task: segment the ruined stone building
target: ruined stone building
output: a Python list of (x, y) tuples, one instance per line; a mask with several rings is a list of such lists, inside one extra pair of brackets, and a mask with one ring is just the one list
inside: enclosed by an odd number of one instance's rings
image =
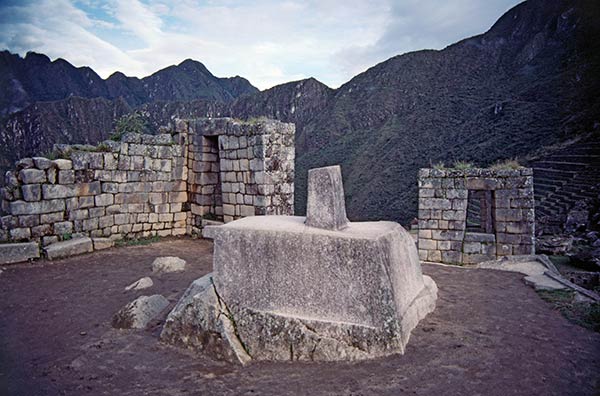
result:
[(199, 233), (206, 220), (227, 222), (246, 216), (270, 214), (293, 214), (294, 188), (294, 125), (263, 119), (247, 122), (225, 119), (177, 120), (175, 127), (155, 135), (126, 134), (118, 141), (107, 141), (95, 146), (79, 146), (61, 147), (62, 158), (53, 160), (41, 157), (21, 159), (14, 170), (7, 172), (5, 186), (2, 190), (2, 209), (0, 242), (34, 241), (42, 246), (70, 238), (76, 234), (94, 238), (109, 237), (114, 239), (177, 235)]
[(454, 264), (471, 264), (506, 256), (534, 253), (535, 217), (534, 212), (533, 171), (528, 168), (499, 170), (485, 169), (468, 169), (464, 170), (448, 169), (421, 169), (418, 177), (419, 193), (419, 232), (418, 247), (421, 260)]

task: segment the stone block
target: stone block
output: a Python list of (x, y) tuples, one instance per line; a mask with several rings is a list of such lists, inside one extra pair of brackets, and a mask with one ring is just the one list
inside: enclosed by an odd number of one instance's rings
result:
[(450, 200), (442, 198), (419, 198), (419, 209), (443, 209), (448, 210), (452, 208), (452, 205)]
[(62, 236), (73, 233), (72, 232), (74, 227), (73, 222), (69, 221), (63, 221), (65, 222), (60, 222), (54, 223), (53, 227), (55, 235)]
[(442, 251), (441, 254), (441, 261), (442, 263), (455, 264), (461, 264), (462, 262), (462, 253), (459, 251)]
[(39, 238), (47, 235), (51, 235), (53, 231), (52, 226), (49, 224), (41, 224), (43, 225), (39, 225), (32, 227), (31, 228), (31, 234), (32, 238)]
[(464, 234), (465, 233), (461, 231), (443, 230), (432, 230), (432, 238), (435, 240), (444, 240), (459, 241), (463, 240)]
[(111, 194), (104, 193), (106, 194), (95, 195), (95, 205), (98, 206), (108, 206), (113, 205), (114, 201), (114, 196)]
[[(421, 274), (418, 254), (411, 236), (397, 224), (388, 222), (364, 223), (349, 223), (344, 230), (334, 231), (305, 227), (303, 217), (281, 216), (246, 217), (222, 226), (204, 228), (206, 236), (215, 238), (214, 287), (236, 320), (239, 337), (252, 352), (252, 359), (290, 360), (290, 342), (294, 345), (293, 359), (336, 360), (361, 359), (403, 351), (411, 330), (422, 316), (433, 309), (436, 289), (432, 281)], [(273, 337), (277, 327), (293, 329), (282, 338)], [(325, 334), (329, 334), (331, 345), (318, 344)]]
[(68, 216), (69, 220), (78, 220), (87, 219), (89, 216), (89, 210), (87, 209), (76, 209), (78, 210), (73, 210), (68, 213)]
[(431, 262), (441, 262), (442, 260), (442, 258), (441, 251), (437, 250), (430, 250), (429, 252), (428, 250), (427, 260)]
[(98, 181), (94, 181), (96, 182), (82, 183), (76, 185), (77, 189), (77, 194), (78, 196), (82, 196), (97, 195), (101, 193), (101, 183)]
[(464, 241), (467, 242), (478, 242), (493, 243), (497, 240), (495, 234), (486, 233), (466, 232), (464, 235)]
[(21, 186), (21, 189), (23, 200), (30, 202), (40, 201), (41, 199), (42, 193), (41, 195), (42, 189), (40, 184), (26, 184)]
[(84, 219), (82, 223), (83, 231), (89, 231), (93, 230), (98, 229), (98, 218), (92, 218), (88, 219)]
[(42, 170), (30, 168), (28, 169), (24, 169), (19, 172), (19, 177), (23, 184), (28, 184), (45, 183), (47, 180), (46, 171)]
[(54, 184), (57, 182), (57, 174), (58, 172), (56, 168), (51, 168), (46, 170), (47, 179), (49, 183)]
[(59, 170), (58, 175), (58, 183), (61, 184), (73, 184), (75, 181), (75, 172), (72, 170)]
[(93, 250), (93, 244), (91, 239), (87, 237), (83, 237), (81, 238), (75, 238), (70, 240), (59, 242), (49, 245), (44, 248), (44, 253), (48, 259), (53, 260), (72, 256), (92, 252)]
[(53, 166), (60, 170), (71, 170), (72, 168), (72, 162), (71, 160), (63, 159), (56, 159), (52, 161)]
[(43, 170), (50, 168), (51, 164), (52, 164), (50, 159), (43, 157), (33, 157), (34, 165), (37, 168)]
[(464, 242), (463, 247), (463, 252), (466, 254), (472, 254), (476, 253), (478, 254), (482, 252), (482, 244), (478, 242)]
[(18, 217), (18, 223), (20, 227), (31, 227), (36, 226), (40, 224), (40, 219), (39, 215), (22, 215)]
[(348, 220), (346, 216), (344, 194), (341, 173), (341, 169), (338, 165), (320, 168), (312, 169), (308, 171), (308, 192), (306, 224), (311, 227), (333, 230), (340, 230), (348, 226)]
[(511, 222), (516, 221), (521, 221), (522, 219), (522, 213), (520, 209), (505, 209), (497, 208), (495, 212), (495, 217), (497, 221)]
[(533, 225), (531, 224), (526, 223), (522, 222), (510, 222), (506, 223), (506, 232), (516, 234), (532, 234), (533, 232)]
[(29, 242), (25, 243), (6, 243), (0, 244), (0, 265), (24, 262), (40, 257), (39, 245), (35, 242)]
[[(442, 213), (442, 219), (445, 220), (465, 220), (466, 218), (466, 205), (464, 209), (465, 210), (444, 210)], [(452, 205), (454, 208), (454, 203), (457, 201), (453, 201)]]
[(54, 236), (44, 236), (42, 239), (42, 246), (47, 246), (53, 243), (59, 242), (58, 241), (58, 236)]
[(418, 245), (419, 249), (428, 250), (433, 250), (437, 249), (437, 241), (431, 239), (421, 238), (418, 241)]
[(173, 192), (169, 193), (169, 202), (172, 203), (178, 203), (187, 202), (188, 198), (187, 192), (185, 191), (181, 191), (177, 192)]
[(107, 249), (114, 246), (114, 240), (113, 240), (109, 238), (92, 238), (93, 245), (93, 249), (96, 250), (100, 250)]
[(50, 213), (54, 212), (63, 211), (65, 208), (65, 204), (64, 200), (58, 199), (54, 200), (48, 200), (36, 202), (14, 201), (9, 204), (10, 211), (13, 215), (36, 214)]
[(29, 240), (31, 237), (31, 228), (22, 227), (20, 228), (13, 228), (9, 230), (9, 235), (10, 239), (14, 241), (18, 241)]
[(41, 214), (40, 217), (40, 223), (45, 224), (49, 224), (62, 221), (64, 220), (64, 212), (54, 212), (56, 213)]
[(33, 168), (34, 166), (34, 162), (32, 158), (22, 158), (15, 163), (17, 170)]
[(78, 190), (77, 186), (73, 184), (71, 185), (64, 185), (60, 184), (56, 185), (50, 185), (46, 184), (42, 186), (42, 194), (45, 199), (57, 199), (73, 197), (78, 195)]

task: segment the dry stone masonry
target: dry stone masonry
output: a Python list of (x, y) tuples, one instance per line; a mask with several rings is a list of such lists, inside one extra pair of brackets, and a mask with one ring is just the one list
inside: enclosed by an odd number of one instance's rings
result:
[[(391, 222), (352, 223), (346, 221), (340, 170), (338, 166), (310, 170), (309, 191), (319, 191), (319, 194), (309, 194), (307, 217), (285, 216), (266, 216), (248, 217), (220, 226), (205, 227), (204, 235), (214, 239), (214, 272), (193, 282), (166, 320), (161, 337), (164, 341), (201, 351), (219, 358), (236, 359), (243, 363), (253, 360), (315, 360), (328, 361), (365, 359), (403, 352), (412, 330), (425, 315), (434, 309), (438, 290), (432, 279), (422, 274), (417, 251), (411, 236), (399, 224)], [(323, 201), (310, 203), (311, 198)]]
[[(0, 257), (6, 256), (2, 243), (36, 242), (42, 247), (78, 236), (90, 237), (99, 243), (101, 238), (120, 239), (200, 233), (204, 219), (227, 221), (258, 214), (293, 214), (294, 125), (265, 119), (243, 122), (227, 118), (209, 120), (178, 120), (174, 128), (161, 130), (158, 135), (126, 134), (118, 141), (106, 141), (96, 146), (58, 146), (59, 153), (65, 159), (25, 158), (16, 163), (16, 170), (5, 173), (5, 186), (2, 190), (2, 214), (0, 225)], [(12, 261), (23, 258), (14, 254), (19, 248), (10, 248)]]
[(418, 247), (421, 260), (457, 264), (472, 264), (504, 256), (534, 254), (534, 217), (533, 172), (528, 168), (503, 170), (481, 169), (456, 170), (420, 169), (418, 178), (419, 192), (419, 230)]
[(203, 219), (218, 219), (227, 222), (244, 217), (258, 215), (293, 215), (294, 187), (294, 168), (295, 150), (294, 143), (295, 129), (293, 124), (286, 124), (275, 121), (261, 119), (245, 123), (235, 122), (229, 119), (203, 119), (181, 123), (178, 130), (192, 137), (190, 144), (190, 167), (193, 171), (193, 177), (189, 179), (189, 191), (191, 195), (193, 226), (199, 230)]

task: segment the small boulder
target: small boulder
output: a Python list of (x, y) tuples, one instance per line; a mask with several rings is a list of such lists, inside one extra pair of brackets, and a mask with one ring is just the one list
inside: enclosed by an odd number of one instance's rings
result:
[(114, 328), (129, 329), (144, 329), (150, 321), (156, 317), (169, 305), (169, 301), (162, 295), (153, 295), (151, 296), (141, 296), (126, 305), (113, 316), (112, 325)]
[(125, 288), (125, 291), (134, 290), (140, 290), (148, 288), (152, 286), (153, 286), (153, 282), (151, 278), (149, 277), (144, 277), (134, 282)]
[(176, 272), (185, 271), (186, 261), (180, 258), (176, 257), (168, 256), (163, 257), (159, 257), (154, 260), (152, 264), (152, 273), (163, 273)]

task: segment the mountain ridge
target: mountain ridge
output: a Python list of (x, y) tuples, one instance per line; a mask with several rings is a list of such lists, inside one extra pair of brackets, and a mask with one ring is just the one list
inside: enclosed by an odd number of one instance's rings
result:
[[(529, 0), (510, 9), (485, 33), (464, 39), (441, 50), (422, 50), (399, 55), (373, 66), (336, 89), (332, 89), (312, 78), (287, 83), (226, 102), (200, 99), (180, 101), (157, 100), (131, 107), (145, 113), (154, 126), (170, 123), (174, 117), (231, 116), (241, 118), (265, 116), (296, 123), (296, 206), (298, 214), (303, 214), (305, 201), (306, 171), (312, 167), (341, 164), (345, 182), (348, 216), (353, 220), (391, 219), (407, 224), (416, 214), (416, 176), (418, 167), (429, 167), (438, 162), (471, 161), (480, 166), (486, 166), (498, 160), (517, 157), (524, 158), (542, 147), (566, 140), (578, 134), (597, 133), (600, 127), (600, 28), (594, 21), (600, 20), (600, 7), (597, 2), (586, 0)], [(27, 133), (27, 120), (33, 113), (11, 118), (3, 126), (0, 135), (24, 137)], [(73, 117), (65, 125), (77, 134), (77, 117)], [(83, 98), (78, 104), (80, 114), (86, 112)], [(111, 107), (96, 105), (99, 110), (116, 112)], [(42, 121), (38, 134), (45, 134)], [(59, 118), (50, 112), (49, 119)]]
[(25, 108), (32, 103), (61, 100), (73, 96), (88, 98), (102, 98), (115, 100), (122, 96), (130, 106), (137, 106), (157, 100), (190, 100), (201, 99), (228, 102), (240, 96), (260, 92), (249, 81), (239, 76), (226, 78), (215, 77), (201, 62), (187, 59), (176, 65), (171, 65), (143, 78), (129, 77), (118, 71), (103, 80), (90, 66), (76, 67), (60, 57), (52, 61), (46, 55), (29, 51), (24, 58), (5, 50), (0, 52), (0, 87), (4, 88), (5, 96), (0, 99), (0, 116), (5, 117)]

